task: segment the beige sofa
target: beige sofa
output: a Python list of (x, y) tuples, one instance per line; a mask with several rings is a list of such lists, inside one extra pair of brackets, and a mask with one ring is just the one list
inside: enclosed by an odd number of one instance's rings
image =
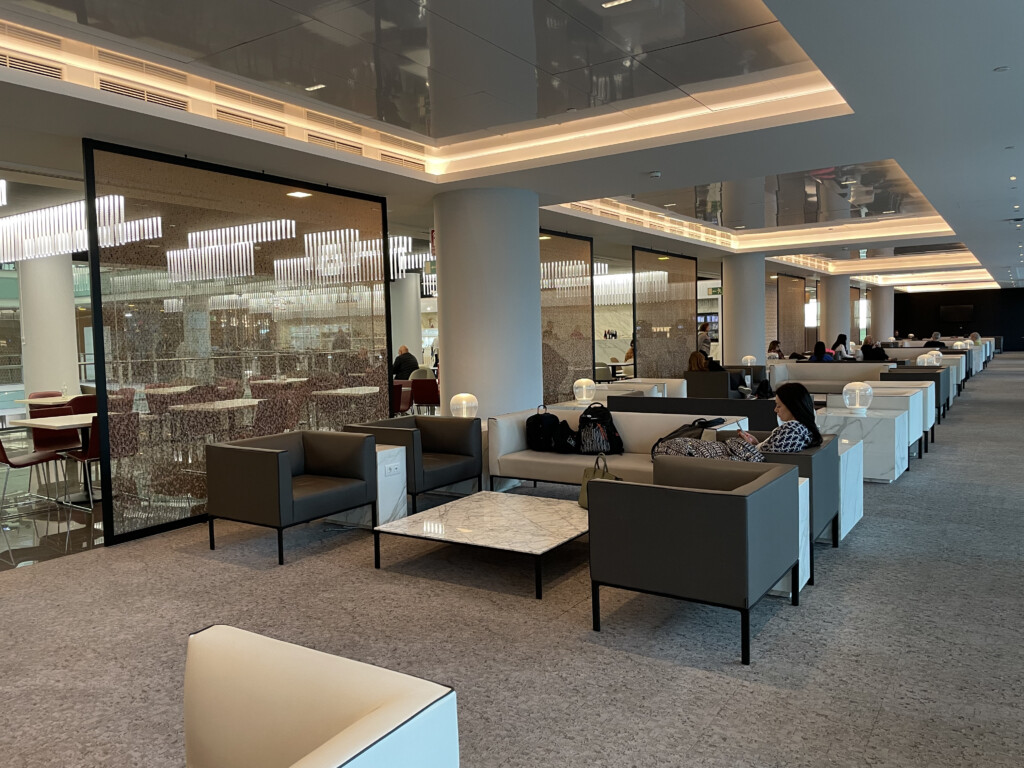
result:
[(855, 363), (833, 362), (812, 363), (788, 361), (768, 362), (769, 380), (773, 389), (777, 389), (780, 385), (789, 382), (800, 382), (813, 394), (840, 394), (846, 384), (855, 381), (869, 381), (878, 380), (882, 372), (892, 369), (897, 365), (893, 362), (869, 363), (859, 362)]
[[(529, 410), (489, 418), (488, 423), (488, 459), (491, 482), (500, 477), (570, 484), (580, 484), (583, 470), (594, 465), (595, 456), (531, 451), (526, 446), (526, 419), (536, 411)], [(655, 442), (677, 428), (700, 418), (715, 418), (715, 415), (637, 413), (615, 412), (612, 417), (623, 442), (624, 454), (608, 456), (609, 471), (627, 481), (641, 483), (652, 483), (653, 469), (650, 452)], [(582, 410), (549, 408), (548, 412), (566, 421), (576, 430)], [(747, 429), (746, 417), (727, 417), (727, 423), (720, 428), (726, 430)], [(706, 439), (715, 440), (715, 434), (706, 434)]]

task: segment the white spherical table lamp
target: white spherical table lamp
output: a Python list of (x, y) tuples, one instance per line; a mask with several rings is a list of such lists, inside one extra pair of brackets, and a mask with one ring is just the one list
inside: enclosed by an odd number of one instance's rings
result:
[(895, 342), (897, 341), (895, 337), (894, 336), (890, 336), (887, 340), (889, 342)]
[(931, 355), (927, 354), (921, 354), (916, 359), (916, 365), (921, 366), (929, 366), (933, 364)]
[(960, 350), (966, 349), (967, 345), (962, 341), (956, 341), (953, 345), (953, 349)]
[(470, 418), (475, 418), (479, 407), (478, 399), (473, 394), (467, 393), (458, 393), (451, 398), (450, 403), (450, 411), (453, 417)]
[(591, 379), (587, 378), (583, 378), (575, 381), (573, 385), (573, 393), (578, 404), (587, 404), (592, 402), (596, 391), (596, 383)]
[(756, 365), (756, 357), (752, 355), (746, 355), (741, 360), (741, 364), (746, 367), (751, 367)]
[(853, 415), (864, 416), (873, 399), (873, 388), (867, 383), (858, 381), (849, 383), (844, 386), (842, 394), (845, 406)]
[(942, 358), (943, 356), (941, 352), (937, 350), (932, 351), (929, 354), (933, 361), (932, 364), (937, 366), (941, 364)]

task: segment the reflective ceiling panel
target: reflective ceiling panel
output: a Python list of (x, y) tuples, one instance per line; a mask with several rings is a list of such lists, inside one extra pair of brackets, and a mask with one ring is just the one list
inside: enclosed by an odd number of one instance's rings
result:
[(436, 139), (505, 132), (526, 122), (576, 119), (603, 109), (628, 110), (642, 104), (684, 98), (690, 85), (712, 90), (727, 77), (726, 85), (762, 81), (791, 64), (813, 66), (761, 0), (635, 0), (605, 9), (595, 0), (266, 0), (0, 0), (0, 7), (59, 17), (64, 26), (76, 24), (122, 38), (131, 47), (223, 71), (252, 82), (249, 88), (277, 97), (310, 99)]
[[(935, 210), (894, 160), (884, 160), (768, 176), (765, 180), (765, 228), (781, 227), (891, 215), (921, 215), (934, 214)], [(665, 208), (668, 212), (729, 227), (734, 213), (723, 209), (723, 199), (729, 200), (728, 194), (723, 195), (723, 187), (733, 182), (718, 182), (693, 187), (635, 195), (634, 202)]]

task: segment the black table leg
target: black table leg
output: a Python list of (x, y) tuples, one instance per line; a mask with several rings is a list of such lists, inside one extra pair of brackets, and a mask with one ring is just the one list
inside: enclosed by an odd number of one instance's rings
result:
[(535, 556), (535, 596), (538, 600), (542, 599), (542, 556)]

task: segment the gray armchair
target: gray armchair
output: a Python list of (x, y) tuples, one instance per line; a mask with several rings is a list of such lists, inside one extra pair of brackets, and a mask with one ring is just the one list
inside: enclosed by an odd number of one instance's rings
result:
[(685, 371), (684, 376), (687, 383), (687, 397), (694, 398), (719, 398), (724, 399), (745, 397), (739, 391), (731, 388), (731, 375), (729, 370), (721, 371)]
[(750, 611), (789, 570), (792, 575), (792, 605), (799, 605), (799, 505), (798, 474), (794, 467), (763, 463), (740, 463), (684, 457), (657, 456), (654, 460), (654, 485), (604, 480), (592, 481), (588, 484), (593, 628), (600, 632), (599, 589), (603, 585), (734, 609), (741, 613), (742, 664), (750, 664)]
[(481, 420), (452, 417), (426, 416), (406, 416), (344, 427), (346, 431), (365, 433), (375, 436), (378, 443), (404, 446), (406, 450), (407, 492), (412, 496), (412, 514), (417, 513), (417, 496), (422, 493), (466, 480), (477, 480), (477, 491), (482, 489), (482, 455)]
[(375, 441), (373, 436), (364, 434), (301, 431), (206, 445), (207, 482), (210, 548), (215, 550), (214, 521), (219, 518), (277, 529), (279, 565), (284, 563), (283, 529), (370, 503), (374, 527), (378, 521)]
[[(839, 547), (840, 469), (837, 435), (825, 434), (821, 445), (790, 454), (774, 453), (767, 456), (772, 463), (787, 464), (799, 467), (799, 476), (809, 478), (811, 551), (809, 584), (814, 585), (814, 543), (831, 523), (832, 547)], [(723, 442), (736, 434), (719, 431), (716, 437)], [(758, 440), (764, 439), (771, 433), (767, 431), (751, 431)]]

